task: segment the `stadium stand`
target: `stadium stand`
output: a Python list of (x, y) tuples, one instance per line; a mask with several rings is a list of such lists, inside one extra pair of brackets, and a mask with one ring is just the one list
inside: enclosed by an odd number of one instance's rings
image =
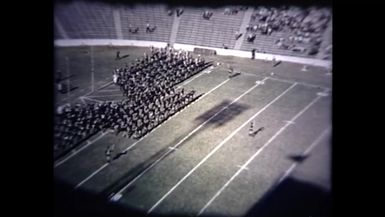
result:
[(238, 12), (238, 14), (229, 16), (224, 14), (224, 8), (214, 9), (210, 9), (213, 13), (212, 17), (208, 20), (205, 20), (202, 16), (205, 9), (203, 8), (189, 8), (184, 11), (186, 12), (181, 17), (180, 25), (176, 41), (177, 43), (190, 44), (205, 46), (216, 47), (221, 48), (223, 44), (227, 45), (230, 49), (234, 47), (235, 43), (234, 33), (239, 30), (239, 27), (243, 18), (244, 12), (242, 11)]
[[(324, 33), (327, 26), (331, 26), (330, 16), (330, 12), (326, 9), (307, 8), (303, 9), (294, 7), (280, 9), (260, 7), (254, 10), (253, 16), (249, 24), (250, 30), (247, 34), (251, 34), (255, 33), (255, 38), (253, 42), (248, 42), (246, 37), (241, 48), (243, 50), (249, 50), (256, 49), (263, 52), (268, 53), (292, 56), (309, 57), (315, 57), (311, 52), (312, 48), (318, 39), (322, 39)], [(263, 31), (272, 28), (271, 34), (265, 32), (265, 35)], [(330, 31), (325, 36), (331, 35)]]
[[(157, 41), (168, 42), (170, 37), (171, 29), (173, 20), (167, 14), (167, 8), (162, 5), (152, 5), (148, 6), (144, 5), (138, 5), (132, 8), (128, 7), (124, 7), (120, 8), (120, 12), (122, 27), (122, 31), (124, 39), (137, 40)], [(147, 23), (153, 26), (157, 26), (153, 33), (146, 33), (146, 25)], [(134, 28), (139, 27), (138, 33), (130, 33), (129, 30), (131, 24)]]
[(91, 39), (98, 38), (105, 38), (112, 39), (117, 38), (114, 24), (113, 19), (112, 8), (104, 3), (99, 3), (91, 4), (79, 1), (69, 3), (59, 4), (61, 5), (56, 7), (55, 12), (57, 16), (64, 28), (69, 37), (73, 39), (80, 39), (87, 38)]
[[(257, 53), (266, 53), (290, 56), (307, 57), (321, 59), (331, 59), (331, 43), (332, 22), (330, 9), (309, 7), (305, 8), (293, 7), (284, 7), (280, 8), (270, 7), (259, 7), (248, 9), (254, 11), (248, 24), (249, 30), (241, 29), (245, 15), (245, 8), (235, 7), (230, 8), (224, 7), (213, 8), (189, 7), (184, 8), (183, 14), (176, 18), (174, 13), (169, 16), (170, 10), (166, 5), (146, 5), (140, 4), (127, 6), (119, 5), (109, 5), (99, 2), (92, 3), (78, 1), (66, 3), (58, 3), (55, 8), (55, 26), (54, 31), (55, 39), (61, 39), (66, 38), (64, 34), (70, 39), (119, 39), (164, 42), (171, 42), (218, 48), (235, 49), (237, 40), (235, 36), (236, 32), (242, 33), (244, 37), (238, 37), (240, 50), (249, 51), (256, 49)], [(205, 11), (212, 13), (209, 19), (202, 17)], [(147, 24), (155, 29), (151, 32), (146, 32)], [(248, 41), (248, 34), (254, 34), (254, 40)], [(173, 29), (173, 24), (177, 18), (177, 25)], [(234, 8), (239, 9), (233, 13)], [(174, 35), (171, 31), (177, 31)]]

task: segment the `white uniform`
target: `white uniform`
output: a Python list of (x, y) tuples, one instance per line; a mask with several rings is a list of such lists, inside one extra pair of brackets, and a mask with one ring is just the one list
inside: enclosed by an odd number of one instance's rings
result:
[(114, 74), (113, 77), (113, 82), (116, 84), (118, 80), (118, 77), (120, 77), (116, 74)]

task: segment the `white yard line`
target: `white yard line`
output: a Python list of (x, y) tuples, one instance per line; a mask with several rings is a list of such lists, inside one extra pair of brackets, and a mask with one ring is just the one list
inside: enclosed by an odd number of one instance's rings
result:
[(95, 171), (85, 179), (80, 182), (80, 183), (76, 185), (74, 189), (77, 189), (78, 188), (83, 184), (93, 177), (95, 174), (99, 172), (103, 169), (108, 166), (108, 163), (105, 163), (104, 165), (99, 168), (99, 169)]
[[(103, 137), (106, 134), (102, 134), (102, 135), (98, 137), (92, 142), (84, 146), (72, 153), (63, 160), (60, 161), (53, 166), (56, 167), (60, 165), (68, 160), (77, 154), (84, 149), (92, 144), (96, 141)], [(197, 100), (195, 101), (191, 104), (189, 106), (195, 103), (203, 98), (215, 90), (229, 81), (231, 79), (227, 79), (212, 89), (208, 92), (203, 95)], [(97, 101), (95, 102), (102, 102), (99, 100), (97, 100), (89, 98), (84, 95), (85, 96), (79, 97), (79, 98), (83, 100), (85, 99)], [(179, 112), (175, 114), (172, 117), (167, 120), (166, 119), (166, 123), (168, 121), (177, 115)], [(137, 143), (139, 140), (137, 142), (130, 146), (127, 150), (131, 147), (132, 147), (137, 144)], [(153, 132), (159, 127), (162, 125), (158, 125), (158, 127), (151, 132)], [(143, 138), (144, 138), (143, 136), (140, 140)], [(147, 133), (146, 137), (148, 135)]]
[[(241, 166), (243, 167), (247, 167), (253, 159), (259, 155), (273, 140), (287, 128), (290, 124), (290, 122), (288, 122), (280, 129), (255, 153)], [(222, 192), (241, 172), (244, 169), (240, 169), (219, 189), (216, 193), (205, 205), (200, 211), (197, 215), (198, 216), (202, 214), (210, 205)], [(293, 122), (299, 117), (309, 108), (321, 98), (322, 97), (318, 96), (290, 120), (292, 122)]]
[[(195, 103), (209, 94), (229, 81), (231, 79), (227, 79), (221, 83), (202, 96), (195, 101), (191, 104), (189, 106)], [(84, 180), (83, 180), (78, 184), (75, 186), (79, 187), (102, 170), (101, 168), (103, 167), (104, 169), (104, 165), (98, 169), (89, 176)], [(125, 149), (124, 151), (127, 151), (135, 146), (141, 141), (149, 135), (148, 133), (147, 135), (146, 135)], [(149, 133), (153, 133), (156, 130), (162, 125), (168, 121), (169, 121), (173, 118), (178, 114), (181, 112), (177, 112), (177, 113), (173, 115), (173, 116), (168, 119), (163, 123), (159, 125), (153, 130)], [(183, 109), (182, 111), (184, 111)]]
[[(325, 90), (331, 90), (329, 89), (331, 88), (320, 85), (312, 84), (304, 82), (296, 82), (297, 83), (300, 85), (302, 85), (315, 88), (321, 88)], [(289, 83), (293, 83), (296, 81), (291, 81), (286, 79), (278, 78), (269, 77), (269, 79), (283, 82)]]
[[(213, 115), (208, 119), (197, 127), (186, 136), (173, 146), (169, 147), (169, 150), (161, 156), (154, 162), (148, 167), (138, 175), (114, 195), (121, 195), (123, 191), (129, 187), (131, 185), (138, 179), (146, 173), (159, 162), (166, 157), (166, 156), (180, 145), (206, 124), (220, 113), (236, 102), (242, 97), (251, 91), (256, 87), (260, 85), (260, 83), (256, 84), (250, 88), (245, 92), (232, 101), (230, 104), (224, 107)], [(266, 81), (267, 78), (262, 79)]]
[[(313, 148), (317, 145), (318, 145), (321, 140), (328, 134), (331, 128), (332, 127), (329, 127), (323, 131), (315, 140), (302, 154), (302, 156), (304, 156), (308, 155)], [(276, 186), (281, 183), (284, 179), (286, 179), (289, 174), (293, 171), (298, 164), (299, 163), (295, 162), (285, 171), (283, 175), (278, 181), (275, 185)]]
[(67, 161), (78, 153), (94, 143), (100, 139), (105, 135), (108, 133), (103, 133), (96, 138), (87, 144), (76, 150), (72, 152), (70, 152), (72, 153), (64, 158), (65, 159), (60, 160), (56, 163), (54, 165), (55, 168), (59, 166), (65, 162)]
[[(297, 84), (293, 84), (282, 93), (269, 103), (266, 105), (256, 113), (239, 127), (235, 130), (220, 143), (206, 156), (191, 170), (181, 179), (165, 194), (149, 209), (147, 213), (151, 213), (166, 197), (170, 194), (186, 179), (201, 165), (211, 156), (217, 151), (229, 140), (245, 126), (251, 122), (252, 120), (266, 109), (272, 104), (279, 99), (296, 85)], [(258, 85), (260, 84), (255, 84)]]
[(102, 97), (114, 97), (118, 96), (123, 97), (123, 93), (119, 93), (119, 94), (105, 95), (98, 95), (86, 96), (89, 97), (97, 97), (95, 98)]

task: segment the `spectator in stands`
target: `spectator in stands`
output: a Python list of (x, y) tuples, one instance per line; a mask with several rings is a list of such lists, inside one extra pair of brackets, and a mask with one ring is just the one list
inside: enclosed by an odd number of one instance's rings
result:
[(242, 35), (243, 34), (238, 31), (236, 31), (235, 34), (235, 40), (238, 40)]
[(205, 12), (204, 10), (203, 17), (203, 18), (209, 20), (213, 14), (214, 13), (207, 10)]
[(223, 43), (222, 45), (223, 49), (228, 49), (228, 46), (227, 45)]
[(319, 51), (319, 46), (314, 45), (310, 47), (308, 54), (311, 55), (316, 55)]
[(177, 17), (178, 17), (183, 14), (184, 10), (183, 8), (177, 8), (176, 13), (177, 13)]
[(173, 11), (170, 9), (168, 9), (167, 12), (168, 16), (172, 16), (173, 15)]
[(252, 28), (252, 31), (257, 32), (258, 28), (258, 25), (254, 25)]
[(225, 8), (224, 13), (224, 15), (230, 15), (231, 13), (231, 12), (230, 8)]
[(325, 53), (328, 54), (330, 54), (332, 51), (332, 44), (329, 44), (325, 49)]
[(247, 32), (252, 30), (252, 28), (249, 23), (246, 27), (246, 30)]
[(146, 25), (146, 33), (150, 33), (154, 32), (154, 31), (156, 28), (155, 24), (154, 26), (151, 26), (148, 22)]
[(247, 38), (248, 43), (249, 42), (253, 42), (255, 40), (256, 36), (256, 34), (254, 33), (250, 33)]
[(135, 33), (133, 34), (138, 33), (139, 29), (139, 27), (133, 28), (133, 27), (130, 23), (129, 28), (129, 32), (131, 33)]

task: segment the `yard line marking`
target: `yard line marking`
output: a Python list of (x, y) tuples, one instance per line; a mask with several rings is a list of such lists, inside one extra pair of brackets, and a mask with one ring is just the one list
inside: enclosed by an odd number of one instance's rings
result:
[(242, 165), (238, 165), (236, 166), (243, 170), (249, 170), (249, 168)]
[(325, 92), (318, 92), (317, 95), (320, 96), (324, 96), (324, 97), (329, 95), (328, 92), (324, 91)]
[(97, 95), (87, 96), (90, 97), (108, 97), (115, 96), (119, 96), (123, 97), (123, 94), (121, 93), (119, 94), (105, 95)]
[[(264, 145), (246, 161), (243, 165), (243, 167), (247, 167), (249, 163), (267, 147), (273, 140), (287, 128), (290, 124), (291, 123), (286, 123), (283, 127), (278, 130)], [(241, 173), (242, 169), (240, 169), (219, 189), (217, 192), (206, 204), (200, 211), (197, 215), (198, 216), (202, 214), (207, 208), (221, 193), (237, 176)], [(321, 98), (322, 97), (318, 96), (313, 100), (309, 103), (309, 104), (293, 117), (290, 121), (293, 122), (300, 116), (309, 108)]]
[(197, 78), (203, 75), (203, 74), (207, 74), (207, 72), (201, 72), (200, 74), (192, 78), (188, 81), (185, 82), (181, 85), (177, 87), (179, 88), (180, 86), (184, 86)]
[[(330, 90), (330, 88), (324, 86), (312, 84), (304, 82), (297, 82), (298, 84), (311, 87), (318, 88), (322, 88), (327, 91), (328, 90)], [(273, 77), (268, 76), (269, 79), (283, 82), (292, 84), (296, 82), (294, 81), (292, 81), (285, 79)], [(249, 76), (259, 77), (259, 75), (249, 73), (245, 72), (242, 73)]]
[(58, 167), (59, 166), (74, 156), (78, 153), (85, 149), (86, 148), (100, 139), (105, 135), (108, 133), (102, 133), (102, 134), (98, 136), (98, 137), (91, 141), (87, 140), (87, 144), (76, 150), (72, 150), (74, 151), (69, 155), (67, 156), (63, 159), (54, 164), (54, 168)]
[[(330, 90), (330, 88), (320, 85), (317, 85), (304, 82), (295, 82), (297, 83), (301, 85), (302, 85), (315, 88), (321, 88), (325, 90)], [(268, 77), (269, 79), (283, 82), (288, 83), (292, 83), (290, 84), (294, 83), (294, 81), (286, 80), (288, 79), (276, 78)]]
[[(147, 134), (125, 149), (124, 151), (128, 151), (129, 150), (135, 146), (141, 141), (159, 128), (160, 128), (160, 126), (164, 124), (168, 121), (175, 117), (178, 114), (185, 110), (181, 110), (172, 116), (164, 122), (163, 123), (159, 125), (148, 134)], [(191, 105), (195, 103), (206, 96), (212, 92), (216, 89), (228, 82), (231, 79), (227, 79), (212, 89), (208, 92), (203, 95), (195, 101), (194, 102), (189, 105)], [(91, 178), (103, 169), (99, 168), (95, 174), (95, 172), (90, 175), (87, 179), (82, 181), (77, 185), (78, 187), (85, 183), (85, 182)]]
[(254, 83), (259, 84), (264, 84), (264, 81), (260, 81), (258, 80)]
[[(259, 85), (260, 84), (256, 84), (250, 88), (245, 92), (232, 101), (230, 104), (224, 107), (213, 115), (208, 119), (200, 125), (197, 127), (186, 136), (175, 145), (171, 147), (175, 149), (180, 145), (192, 135), (201, 128), (212, 119), (218, 115), (220, 113), (225, 110), (231, 105), (237, 101), (242, 97)], [(115, 194), (122, 194), (122, 192), (138, 179), (146, 173), (159, 162), (167, 156), (172, 150), (170, 149), (161, 156), (153, 163), (138, 175), (125, 186), (120, 190)], [(265, 81), (268, 78), (264, 78)], [(231, 79), (226, 79), (229, 80)]]
[(104, 90), (100, 90), (97, 92), (121, 92), (120, 89), (105, 89)]
[(98, 103), (103, 102), (103, 101), (90, 98), (89, 97), (91, 96), (86, 97), (84, 96), (80, 96), (82, 97), (78, 97), (84, 102), (85, 102), (85, 100), (93, 101), (98, 102)]
[(280, 98), (295, 86), (296, 86), (296, 82), (295, 84), (293, 84), (277, 97), (269, 103), (256, 113), (239, 127), (235, 130), (228, 136), (219, 144), (205, 157), (191, 170), (180, 180), (159, 200), (148, 210), (147, 214), (152, 212), (167, 196), (173, 192), (176, 187), (177, 187), (188, 177), (202, 164), (212, 155), (237, 133), (245, 126), (247, 125), (257, 116), (272, 104)]
[(79, 97), (79, 99), (83, 102), (81, 103), (87, 104), (84, 99), (84, 97)]
[[(104, 135), (108, 133), (103, 134), (98, 137), (93, 141), (91, 143), (84, 146), (80, 148), (80, 149), (68, 156), (64, 159), (55, 164), (54, 167), (56, 167), (60, 165), (77, 154), (78, 153), (93, 143), (104, 136)], [(195, 103), (206, 96), (213, 91), (229, 81), (231, 79), (227, 79), (212, 89), (208, 92), (203, 95), (195, 101), (189, 105), (187, 106), (189, 106)], [(140, 140), (148, 135), (147, 133), (147, 135), (143, 137), (132, 145), (127, 148), (126, 150), (128, 150), (132, 147), (136, 145)], [(100, 101), (99, 100), (91, 99), (87, 97), (83, 96), (82, 95), (82, 99), (88, 99), (96, 101)], [(179, 111), (166, 121), (166, 122), (168, 121), (177, 115), (177, 113), (182, 112), (180, 111)], [(159, 126), (155, 129), (150, 132), (154, 132), (157, 128), (161, 126), (162, 125), (157, 125)]]
[[(304, 156), (308, 155), (313, 148), (317, 145), (319, 144), (319, 143), (323, 138), (325, 136), (328, 134), (331, 128), (332, 127), (328, 127), (328, 128), (324, 130), (302, 154), (302, 156)], [(289, 169), (286, 170), (283, 175), (273, 187), (278, 185), (279, 184), (285, 179), (286, 179), (288, 175), (292, 172), (299, 163), (297, 162), (296, 162), (292, 164)]]
[(85, 97), (93, 93), (95, 91), (91, 91), (87, 93), (80, 97)]
[[(107, 86), (113, 83), (113, 81), (111, 81), (107, 83), (96, 89), (96, 90), (97, 91), (102, 89)], [(91, 91), (82, 96), (84, 97), (89, 95), (93, 93), (94, 92), (96, 92), (94, 91)]]
[(284, 121), (285, 123), (292, 124), (296, 124), (294, 123), (296, 122), (292, 121), (288, 120), (290, 121)]
[(112, 82), (114, 81), (111, 81), (107, 83), (97, 89), (98, 90), (100, 90), (114, 83)]
[[(218, 88), (229, 81), (229, 79), (227, 79), (221, 83), (208, 92), (203, 95), (195, 101), (186, 107), (186, 108), (195, 103), (206, 96), (210, 93), (214, 91), (214, 90)], [(157, 129), (168, 121), (169, 121), (173, 118), (178, 114), (184, 110), (180, 110), (164, 122), (163, 123), (158, 125), (155, 129), (151, 131), (151, 133), (157, 130)], [(136, 145), (136, 144), (149, 135), (150, 134), (148, 134), (144, 136), (124, 150), (125, 151), (127, 151)]]
[(77, 189), (78, 188), (84, 183), (94, 176), (94, 174), (98, 173), (99, 171), (105, 168), (108, 164), (109, 163), (105, 163), (104, 165), (94, 172), (89, 176), (78, 184), (76, 185), (74, 189)]

